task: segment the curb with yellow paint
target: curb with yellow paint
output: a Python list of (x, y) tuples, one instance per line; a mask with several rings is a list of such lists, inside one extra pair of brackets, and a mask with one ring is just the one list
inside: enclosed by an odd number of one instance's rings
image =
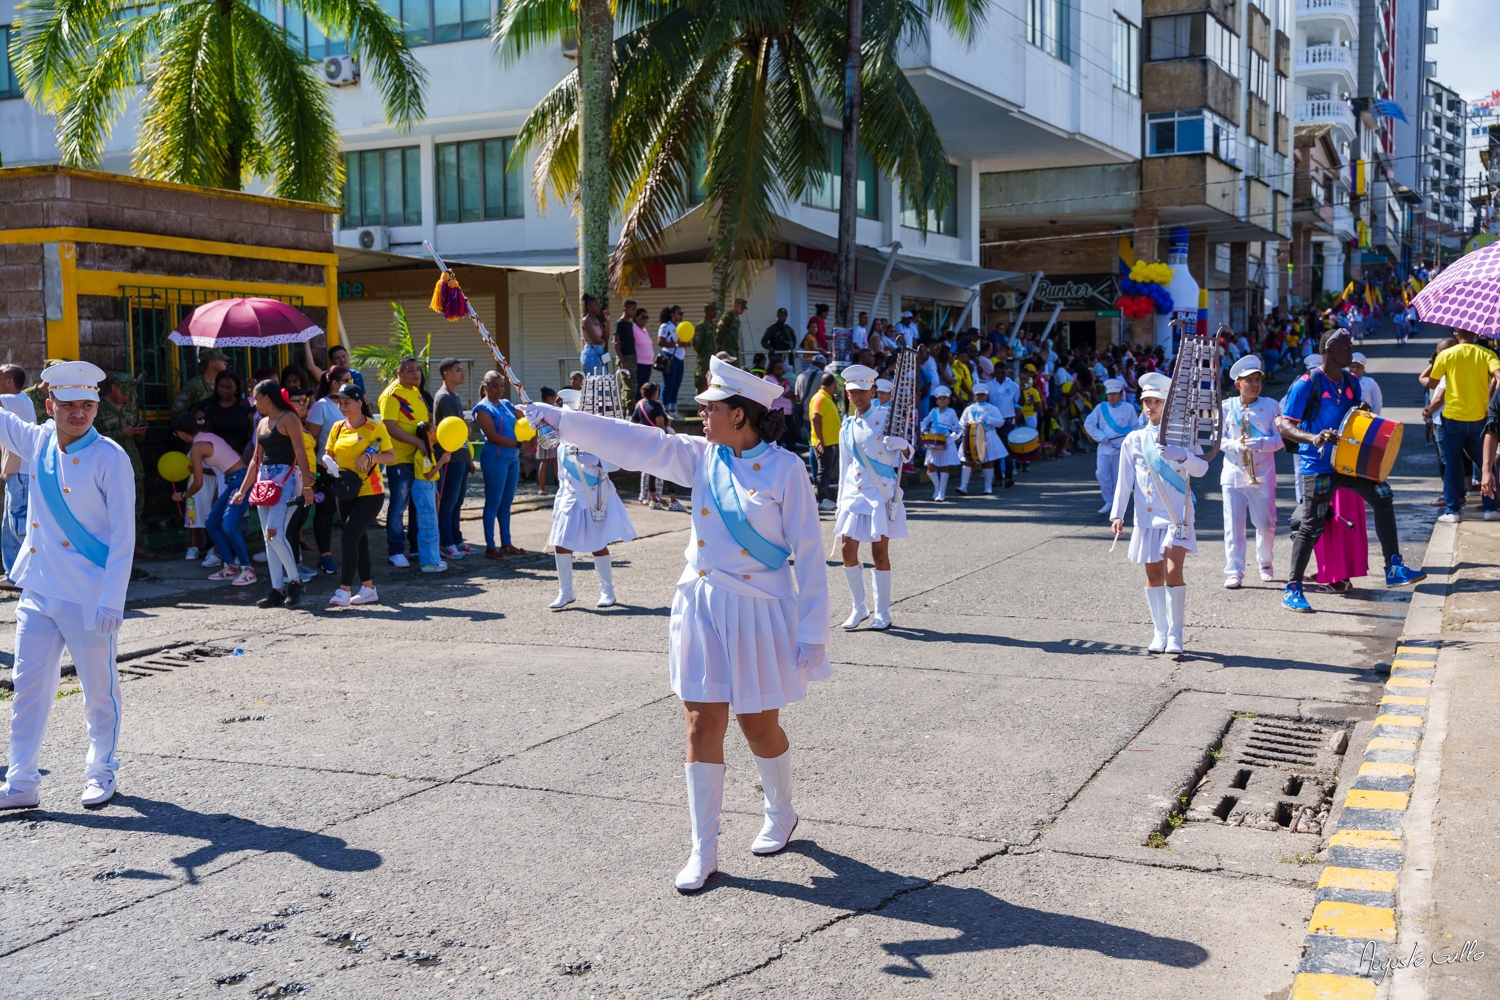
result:
[(1331, 834), (1327, 850), (1328, 863), (1321, 876), (1290, 1000), (1374, 1000), (1377, 985), (1370, 973), (1385, 964), (1396, 937), (1395, 888), (1403, 857), (1403, 824), (1415, 775), (1416, 752), (1424, 731), (1428, 701), (1424, 689), (1430, 688), (1440, 646), (1437, 640), (1400, 640), (1370, 740), (1353, 786), (1347, 792), (1338, 829)]

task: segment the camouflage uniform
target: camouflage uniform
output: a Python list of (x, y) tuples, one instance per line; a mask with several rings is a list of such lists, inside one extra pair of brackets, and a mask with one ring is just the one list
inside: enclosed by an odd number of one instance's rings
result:
[(139, 534), (145, 499), (144, 476), (144, 466), (135, 438), (124, 433), (124, 428), (137, 425), (139, 421), (138, 405), (135, 396), (136, 381), (128, 375), (115, 375), (115, 379), (127, 397), (126, 401), (118, 407), (105, 398), (100, 399), (94, 427), (102, 435), (113, 440), (123, 448), (129, 458), (136, 481), (136, 507), (137, 529)]
[[(170, 413), (173, 419), (214, 395), (215, 387), (201, 372), (188, 381), (174, 400), (170, 408)], [(201, 351), (198, 359), (200, 364), (215, 360), (224, 361), (229, 360), (222, 352), (215, 349)], [(133, 392), (133, 387), (126, 391)]]
[(705, 389), (708, 383), (709, 359), (719, 350), (717, 331), (720, 320), (711, 321), (706, 320), (696, 327), (694, 338), (690, 345), (695, 355), (695, 386), (699, 392)]

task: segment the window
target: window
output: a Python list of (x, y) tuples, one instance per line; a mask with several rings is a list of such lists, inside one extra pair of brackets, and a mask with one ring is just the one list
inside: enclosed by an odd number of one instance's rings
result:
[(1027, 20), (1028, 42), (1064, 62), (1071, 62), (1069, 45), (1070, 25), (1070, 0), (1028, 0), (1028, 15)]
[(1147, 115), (1147, 156), (1158, 156), (1207, 152), (1232, 164), (1237, 163), (1237, 137), (1235, 129), (1213, 113), (1200, 109)]
[(524, 214), (520, 172), (507, 167), (515, 145), (514, 138), (506, 138), (438, 145), (436, 151), (438, 222), (466, 222), (486, 219), (521, 218)]
[(1232, 76), (1239, 77), (1239, 38), (1206, 12), (1151, 19), (1148, 25), (1150, 51), (1148, 57), (1151, 61), (1206, 57)]
[(903, 226), (916, 229), (921, 228), (920, 211), (925, 215), (927, 231), (947, 236), (958, 236), (957, 190), (958, 184), (957, 166), (950, 165), (950, 178), (952, 194), (945, 210), (940, 215), (936, 210), (931, 200), (923, 210), (918, 210), (903, 189), (901, 222)]
[(422, 45), (485, 37), (488, 33), (490, 10), (488, 0), (380, 0), (381, 5), (395, 20), (404, 25), (409, 45)]
[(1267, 60), (1252, 50), (1248, 54), (1248, 84), (1250, 92), (1265, 101), (1269, 102), (1271, 95)]
[(1289, 84), (1288, 78), (1279, 74), (1274, 74), (1274, 101), (1273, 105), (1275, 112), (1283, 116), (1287, 116), (1287, 92)]
[(1248, 176), (1254, 177), (1262, 180), (1269, 181), (1273, 170), (1273, 165), (1270, 159), (1267, 146), (1254, 138), (1247, 138), (1247, 151), (1245, 170)]
[(19, 84), (15, 76), (9, 53), (12, 30), (10, 26), (0, 26), (0, 99), (18, 98), (22, 96)]
[[(805, 194), (804, 203), (814, 207), (838, 211), (842, 177), (842, 134), (840, 130), (828, 129), (826, 134), (829, 150), (829, 172), (824, 174), (820, 183)], [(877, 170), (872, 156), (861, 146), (858, 156), (856, 203), (856, 214), (861, 217), (879, 219), (877, 188)]]
[[(289, 39), (295, 47), (304, 51), (310, 58), (321, 61), (331, 56), (351, 54), (347, 39), (330, 39), (325, 36), (312, 18), (299, 8), (289, 5), (285, 8), (285, 27)], [(261, 0), (255, 5), (268, 20), (276, 21), (275, 4), (266, 0)]]
[(1140, 95), (1140, 72), (1139, 61), (1140, 49), (1139, 28), (1117, 14), (1113, 29), (1113, 86), (1136, 96)]
[(345, 153), (344, 212), (342, 222), (343, 227), (421, 225), (420, 149), (416, 147), (399, 148)]

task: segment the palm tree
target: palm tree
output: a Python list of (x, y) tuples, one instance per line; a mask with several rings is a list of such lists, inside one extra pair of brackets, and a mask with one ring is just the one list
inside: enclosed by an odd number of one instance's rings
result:
[[(130, 97), (142, 91), (133, 169), (144, 177), (237, 190), (251, 177), (263, 178), (280, 197), (336, 204), (343, 176), (340, 138), (333, 118), (326, 85), (311, 69), (313, 62), (253, 0), (165, 0), (147, 5), (136, 0), (25, 0), (11, 52), (24, 93), (33, 104), (58, 116), (57, 134), (63, 164), (91, 167), (99, 162), (105, 140)], [(402, 131), (422, 116), (425, 73), (406, 44), (399, 25), (373, 0), (300, 0), (288, 12), (304, 12), (330, 37), (344, 37), (380, 90), (386, 116)]]
[[(825, 106), (843, 104), (849, 33), (846, 4), (836, 0), (629, 0), (616, 9), (627, 30), (615, 41), (611, 127), (611, 188), (625, 225), (612, 263), (622, 279), (662, 249), (669, 226), (701, 200), (710, 219), (716, 295), (722, 299), (748, 285), (757, 262), (770, 257), (780, 199), (797, 200), (829, 179), (829, 144), (823, 120)], [(931, 117), (898, 66), (901, 46), (924, 38), (934, 18), (971, 39), (983, 19), (987, 0), (864, 0), (857, 123), (877, 167), (897, 180), (913, 201), (944, 208), (953, 195), (946, 154)], [(523, 125), (515, 156), (535, 151), (534, 187), (562, 194), (577, 188), (577, 90), (563, 81), (540, 102)], [(511, 11), (528, 4), (556, 3), (561, 0), (517, 0)], [(845, 184), (840, 196), (853, 198), (853, 184)]]
[(427, 335), (424, 347), (420, 352), (416, 350), (412, 333), (404, 309), (399, 302), (392, 301), (394, 315), (389, 346), (363, 345), (355, 347), (351, 352), (351, 359), (360, 369), (374, 367), (382, 380), (388, 384), (396, 380), (402, 357), (416, 357), (424, 373), (424, 382), (430, 368), (431, 334)]

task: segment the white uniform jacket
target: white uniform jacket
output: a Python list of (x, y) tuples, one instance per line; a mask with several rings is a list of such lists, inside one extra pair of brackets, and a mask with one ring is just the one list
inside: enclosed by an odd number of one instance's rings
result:
[(1189, 453), (1183, 462), (1162, 461), (1169, 475), (1153, 474), (1147, 455), (1159, 452), (1155, 441), (1160, 428), (1148, 423), (1126, 436), (1121, 446), (1115, 494), (1110, 515), (1111, 519), (1123, 519), (1132, 497), (1135, 501), (1135, 525), (1139, 528), (1165, 529), (1190, 520), (1191, 514), (1185, 511), (1185, 493), (1171, 481), (1184, 482), (1187, 476), (1200, 477), (1208, 471), (1208, 463), (1199, 456)]
[(1018, 384), (1009, 376), (999, 381), (991, 380), (989, 401), (1000, 413), (1003, 419), (1014, 420), (1021, 397), (1021, 390)]
[(922, 422), (921, 430), (923, 434), (945, 434), (945, 442), (939, 446), (927, 445), (926, 456), (926, 464), (933, 466), (946, 466), (959, 464), (960, 458), (956, 443), (960, 428), (959, 415), (950, 407), (944, 409), (932, 408)]
[[(799, 615), (797, 642), (826, 645), (831, 634), (827, 579), (817, 501), (803, 460), (777, 445), (764, 443), (738, 457), (698, 436), (668, 435), (658, 428), (564, 409), (560, 418), (562, 440), (585, 450), (609, 455), (622, 468), (646, 472), (675, 483), (692, 483), (692, 528), (685, 554), (687, 564), (678, 587), (701, 580), (748, 597), (779, 600), (794, 595), (793, 574)], [(773, 567), (765, 564), (738, 541), (718, 509), (722, 502), (731, 518), (739, 513), (757, 536), (792, 558)]]
[(1006, 452), (996, 429), (1004, 425), (1004, 420), (999, 411), (993, 404), (976, 402), (971, 404), (964, 411), (959, 421), (961, 428), (980, 423), (986, 425), (986, 461), (994, 461), (1005, 457)]
[[(1224, 453), (1220, 481), (1223, 486), (1245, 488), (1251, 486), (1242, 460), (1247, 452), (1253, 456), (1253, 465), (1260, 489), (1268, 490), (1274, 495), (1276, 483), (1275, 453), (1285, 447), (1275, 421), (1282, 411), (1277, 402), (1261, 396), (1246, 410), (1238, 397), (1223, 400), (1221, 407), (1222, 414), (1221, 449)], [(1244, 444), (1245, 418), (1248, 418), (1248, 445)]]
[(885, 415), (883, 410), (872, 406), (862, 415), (852, 414), (844, 418), (839, 437), (840, 482), (838, 502), (838, 513), (875, 514), (877, 507), (883, 520), (886, 515), (886, 500), (896, 500), (897, 511), (890, 518), (903, 520), (900, 484), (900, 471), (906, 459), (905, 452), (890, 448), (882, 443)]
[[(608, 474), (619, 468), (583, 450), (574, 455), (570, 448), (560, 448), (557, 455), (558, 491), (554, 502), (553, 523), (546, 551), (564, 548), (573, 551), (596, 551), (616, 541), (631, 541), (638, 535)], [(597, 503), (603, 516), (595, 520), (592, 509)]]
[(1084, 420), (1084, 428), (1091, 439), (1099, 444), (1099, 453), (1109, 455), (1117, 454), (1125, 436), (1140, 426), (1142, 418), (1132, 405), (1123, 400), (1114, 406), (1105, 401), (1097, 405)]
[[(29, 482), (27, 532), (9, 578), (23, 590), (83, 606), (85, 628), (94, 626), (94, 609), (104, 608), (122, 617), (135, 549), (135, 478), (127, 453), (116, 443), (92, 430), (63, 453), (56, 449), (56, 428), (52, 420), (38, 426), (0, 409), (0, 448), (20, 454), (34, 471)], [(54, 483), (58, 491), (53, 498), (75, 522), (72, 533), (82, 532), (99, 543), (98, 551), (85, 554), (60, 523), (46, 497)]]
[(1361, 397), (1361, 401), (1369, 404), (1374, 414), (1381, 415), (1383, 407), (1383, 396), (1379, 384), (1373, 377), (1366, 375), (1359, 378)]

